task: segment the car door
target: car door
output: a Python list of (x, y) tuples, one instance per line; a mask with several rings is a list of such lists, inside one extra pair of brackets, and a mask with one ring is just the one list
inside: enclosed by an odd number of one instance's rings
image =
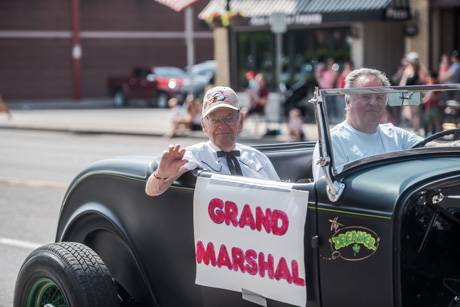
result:
[[(393, 271), (393, 231), (394, 219), (392, 202), (386, 199), (382, 183), (386, 180), (375, 180), (376, 185), (372, 185), (370, 180), (366, 175), (366, 171), (358, 174), (347, 176), (343, 181), (345, 189), (338, 201), (332, 202), (326, 194), (327, 185), (324, 177), (316, 182), (317, 193), (318, 255), (319, 264), (321, 296), (322, 306), (394, 306)], [(376, 176), (380, 175), (375, 170)]]

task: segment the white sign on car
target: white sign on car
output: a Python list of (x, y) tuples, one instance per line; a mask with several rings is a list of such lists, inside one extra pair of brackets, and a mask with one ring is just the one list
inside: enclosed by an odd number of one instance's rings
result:
[(304, 233), (308, 200), (308, 192), (292, 189), (293, 184), (239, 177), (217, 175), (213, 174), (210, 178), (198, 177), (194, 197), (194, 228), (196, 259), (196, 284), (235, 291), (254, 293), (260, 296), (300, 306), (305, 306), (307, 294), (305, 279), (304, 248)]

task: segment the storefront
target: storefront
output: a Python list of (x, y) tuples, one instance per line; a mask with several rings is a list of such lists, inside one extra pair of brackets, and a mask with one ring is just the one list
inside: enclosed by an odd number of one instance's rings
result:
[[(350, 47), (347, 40), (350, 34), (350, 28), (346, 26), (341, 27), (300, 29), (292, 29), (283, 35), (283, 42), (282, 75), (281, 80), (287, 83), (291, 83), (312, 78), (315, 65), (324, 61), (331, 59), (340, 64), (350, 60)], [(244, 75), (245, 71), (250, 70), (263, 73), (266, 77), (270, 84), (274, 84), (274, 63), (276, 62), (274, 36), (270, 31), (266, 31), (248, 32), (244, 31), (236, 32), (236, 78), (237, 86), (240, 87), (245, 84)]]
[(219, 49), (215, 47), (215, 57), (221, 67), (228, 67), (228, 71), (220, 72), (222, 74), (228, 73), (228, 76), (220, 76), (222, 81), (228, 80), (232, 86), (241, 89), (245, 86), (244, 74), (249, 70), (263, 72), (272, 89), (276, 88), (275, 75), (276, 67), (275, 36), (271, 30), (270, 15), (280, 12), (286, 15), (287, 29), (282, 38), (282, 81), (292, 82), (314, 78), (315, 66), (331, 58), (340, 68), (345, 61), (352, 61), (356, 67), (368, 66), (384, 70), (389, 75), (395, 71), (405, 51), (405, 21), (411, 18), (408, 0), (323, 1), (319, 0), (282, 1), (268, 0), (234, 0), (228, 1), (212, 0), (200, 14), (200, 18), (213, 22), (223, 16), (229, 19), (229, 26), (223, 31), (215, 24), (215, 45), (228, 44), (228, 59), (218, 53)]

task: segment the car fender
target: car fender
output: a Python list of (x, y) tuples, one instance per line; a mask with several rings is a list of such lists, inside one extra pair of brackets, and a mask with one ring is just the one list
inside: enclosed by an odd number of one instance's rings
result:
[[(129, 227), (117, 211), (122, 206), (127, 208), (131, 205), (117, 201), (117, 197), (109, 196), (107, 194), (117, 194), (116, 189), (112, 190), (115, 183), (127, 181), (134, 182), (138, 185), (140, 180), (144, 186), (148, 167), (152, 167), (152, 163), (146, 163), (146, 159), (137, 159), (138, 163), (133, 163), (129, 160), (117, 158), (101, 161), (92, 165), (75, 178), (68, 189), (61, 209), (59, 223), (56, 236), (56, 242), (67, 241), (80, 242), (92, 248), (104, 261), (120, 286), (128, 292), (137, 301), (151, 305), (158, 305), (154, 292), (150, 285), (144, 264), (138, 254), (138, 250), (129, 234)], [(114, 253), (118, 257), (113, 257)]]

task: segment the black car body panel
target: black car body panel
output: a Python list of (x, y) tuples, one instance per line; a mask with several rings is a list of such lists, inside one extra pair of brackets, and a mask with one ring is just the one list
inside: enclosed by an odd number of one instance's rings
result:
[[(439, 146), (402, 150), (365, 158), (349, 163), (341, 173), (335, 169), (324, 96), (343, 94), (407, 93), (415, 90), (424, 91), (454, 88), (460, 89), (460, 84), (425, 87), (390, 87), (317, 90), (311, 100), (314, 104), (319, 134), (318, 150), (323, 176), (313, 183), (312, 160), (315, 142), (255, 146), (270, 158), (282, 181), (290, 181), (293, 189), (308, 191), (308, 205), (304, 234), (305, 280), (308, 307), (363, 306), (454, 306), (460, 296), (460, 269), (455, 255), (460, 254), (460, 151), (454, 135), (460, 134), (460, 128), (446, 133), (452, 138), (440, 140)], [(206, 171), (197, 170), (184, 174), (162, 196), (148, 197), (145, 192), (146, 180), (158, 165), (158, 157), (146, 156), (129, 156), (105, 160), (95, 163), (79, 174), (70, 185), (62, 204), (57, 232), (56, 241), (73, 241), (85, 244), (97, 253), (110, 271), (116, 284), (123, 306), (255, 306), (242, 298), (242, 293), (195, 284), (196, 270), (193, 211), (193, 201), (196, 181), (199, 176), (214, 176)], [(289, 306), (279, 301), (267, 300), (267, 306)], [(440, 134), (429, 137), (426, 141), (446, 136)], [(409, 96), (401, 95), (401, 105)], [(453, 139), (455, 146), (444, 146)]]
[[(382, 165), (371, 167), (348, 176), (344, 181), (346, 187), (340, 200), (336, 203), (331, 203), (325, 193), (318, 192), (318, 232), (324, 244), (320, 247), (319, 252), (322, 292), (327, 294), (322, 301), (323, 306), (400, 306), (394, 299), (395, 295), (394, 280), (398, 275), (397, 264), (398, 258), (393, 255), (399, 255), (395, 248), (399, 245), (394, 239), (400, 237), (395, 232), (398, 214), (398, 205), (404, 196), (413, 192), (421, 184), (450, 175), (460, 175), (460, 158), (454, 156), (438, 158), (426, 156), (402, 161), (392, 161)], [(351, 259), (333, 258), (331, 245), (327, 243), (334, 232), (330, 230), (334, 220), (345, 226), (352, 227), (362, 227), (373, 231), (379, 238), (379, 246), (377, 251), (365, 261)], [(325, 180), (317, 183), (317, 191), (325, 191)], [(356, 282), (345, 282), (352, 277)]]
[[(195, 285), (195, 262), (193, 228), (193, 195), (196, 176), (206, 176), (205, 172), (194, 172), (185, 174), (163, 195), (153, 198), (144, 194), (145, 181), (157, 165), (156, 158), (148, 156), (131, 156), (105, 160), (94, 164), (77, 176), (68, 191), (62, 206), (56, 241), (75, 241), (84, 243), (94, 249), (105, 262), (120, 285), (141, 305), (174, 306), (252, 306), (252, 303), (242, 300), (240, 293)], [(306, 280), (309, 306), (384, 306), (399, 306), (398, 291), (395, 287), (399, 269), (397, 224), (398, 208), (402, 198), (415, 191), (419, 185), (447, 175), (460, 174), (460, 158), (454, 155), (433, 158), (429, 155), (419, 155), (408, 158), (383, 160), (369, 166), (356, 170), (344, 178), (345, 190), (339, 201), (333, 204), (326, 195), (326, 183), (323, 179), (315, 183), (309, 183), (313, 143), (297, 143), (259, 146), (272, 160), (282, 179), (299, 182), (296, 188), (310, 191), (305, 237)], [(334, 233), (347, 230), (360, 229), (373, 234), (378, 240), (378, 248), (363, 259), (337, 255), (330, 241)], [(287, 306), (281, 302), (269, 301), (269, 306)]]
[[(193, 189), (197, 173), (189, 173), (182, 177), (163, 195), (153, 198), (147, 196), (144, 191), (146, 179), (156, 167), (156, 157), (133, 156), (110, 159), (95, 163), (77, 176), (68, 190), (61, 210), (56, 241), (74, 241), (83, 243), (89, 246), (99, 254), (123, 288), (144, 305), (173, 306), (252, 306), (252, 303), (242, 300), (241, 293), (199, 286), (195, 285), (195, 258), (193, 230)], [(310, 160), (313, 144), (309, 143), (259, 146), (259, 148), (272, 158), (273, 162), (280, 170), (280, 176), (284, 179), (292, 178), (296, 181), (306, 182), (302, 179), (310, 178), (311, 168)], [(309, 261), (306, 267), (309, 298), (312, 306), (319, 302), (319, 294), (316, 250), (310, 249), (304, 255)], [(299, 183), (297, 188), (310, 191), (310, 207), (306, 233), (315, 233), (316, 224), (314, 187), (313, 183)], [(286, 306), (279, 302), (271, 301), (269, 306)], [(311, 246), (310, 237), (305, 235), (305, 246)], [(286, 167), (293, 164), (298, 167)]]

